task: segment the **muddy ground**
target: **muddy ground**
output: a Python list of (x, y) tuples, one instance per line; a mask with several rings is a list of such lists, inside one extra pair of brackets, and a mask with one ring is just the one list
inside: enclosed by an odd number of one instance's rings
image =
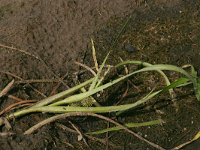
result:
[[(175, 1), (156, 0), (152, 1), (148, 0), (118, 0), (114, 1), (104, 0), (59, 0), (55, 1), (47, 0), (0, 0), (0, 84), (0, 89), (2, 89), (14, 78), (16, 82), (7, 96), (1, 98), (0, 110), (1, 110), (15, 102), (9, 95), (13, 95), (21, 99), (38, 100), (59, 92), (65, 89), (69, 86), (73, 86), (74, 73), (80, 70), (80, 67), (74, 64), (75, 60), (93, 67), (90, 38), (94, 39), (97, 52), (97, 58), (101, 62), (109, 50), (113, 50), (108, 62), (114, 64), (120, 61), (119, 56), (124, 60), (130, 59), (146, 61), (152, 63), (166, 63), (181, 66), (185, 64), (193, 64), (200, 74), (200, 50), (200, 31), (200, 4), (199, 0), (189, 1), (173, 0)], [(200, 103), (196, 100), (191, 85), (189, 87), (177, 90), (177, 95), (176, 106), (169, 100), (169, 96), (163, 96), (135, 111), (131, 112), (119, 119), (120, 122), (142, 122), (160, 118), (166, 122), (162, 125), (158, 125), (149, 127), (144, 127), (133, 129), (133, 131), (166, 149), (170, 149), (189, 140), (199, 131), (200, 119)], [(9, 136), (2, 136), (0, 139), (0, 149), (106, 149), (106, 143), (103, 144), (96, 140), (88, 139), (89, 148), (83, 141), (77, 141), (77, 135), (64, 130), (57, 123), (53, 123), (42, 128), (36, 133), (32, 135), (24, 136), (23, 132), (30, 127), (38, 122), (51, 115), (47, 114), (32, 114), (11, 122), (15, 135)], [(154, 149), (149, 145), (126, 132), (125, 131), (111, 133), (108, 142), (108, 149), (122, 149), (126, 150), (139, 149)], [(144, 74), (133, 79), (134, 86), (130, 88), (129, 93), (134, 92), (149, 92), (159, 83), (163, 83), (160, 79), (151, 74)], [(84, 131), (91, 131), (101, 127), (106, 127), (106, 124), (97, 119), (85, 118), (79, 118), (70, 120)], [(120, 95), (125, 87), (115, 88), (105, 94), (104, 99), (114, 98), (119, 99)], [(28, 84), (26, 80), (39, 79), (57, 80), (65, 76), (61, 85), (56, 89), (58, 82), (38, 83), (32, 83)], [(185, 149), (200, 149), (200, 140), (186, 147)], [(58, 122), (66, 126), (71, 127), (67, 119)], [(6, 47), (5, 46), (14, 47), (28, 52), (26, 54), (17, 50)], [(175, 78), (179, 75), (172, 73), (168, 73), (171, 79)], [(106, 133), (97, 137), (102, 139), (106, 139)], [(114, 104), (105, 100), (101, 104)], [(133, 99), (130, 93), (127, 99)], [(19, 84), (18, 80), (24, 82), (24, 84)], [(7, 131), (3, 127), (2, 132)]]

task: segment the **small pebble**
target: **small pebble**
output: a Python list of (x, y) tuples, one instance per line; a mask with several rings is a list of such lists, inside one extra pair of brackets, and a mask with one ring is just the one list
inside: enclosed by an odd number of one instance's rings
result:
[(124, 50), (130, 53), (132, 53), (136, 51), (136, 48), (131, 45), (132, 44), (126, 43), (124, 45)]

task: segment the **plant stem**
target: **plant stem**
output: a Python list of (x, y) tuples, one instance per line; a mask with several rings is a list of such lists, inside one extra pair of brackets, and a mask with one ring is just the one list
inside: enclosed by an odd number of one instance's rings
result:
[(66, 97), (68, 95), (73, 93), (83, 87), (89, 84), (93, 81), (94, 78), (92, 78), (80, 84), (65, 91), (61, 92), (57, 94), (44, 99), (40, 101), (31, 107), (31, 108), (35, 107), (39, 107), (47, 105), (57, 101), (62, 98)]
[(10, 114), (7, 118), (8, 120), (14, 118), (22, 116), (30, 113), (37, 112), (41, 112), (58, 113), (75, 112), (85, 112), (102, 113), (107, 113), (111, 112), (124, 111), (135, 107), (149, 100), (161, 92), (162, 91), (157, 91), (153, 93), (152, 93), (148, 96), (147, 97), (137, 101), (137, 102), (130, 104), (121, 105), (115, 106), (110, 106), (92, 107), (83, 107), (65, 106), (47, 106), (37, 107), (33, 107), (19, 111), (15, 112), (16, 113)]

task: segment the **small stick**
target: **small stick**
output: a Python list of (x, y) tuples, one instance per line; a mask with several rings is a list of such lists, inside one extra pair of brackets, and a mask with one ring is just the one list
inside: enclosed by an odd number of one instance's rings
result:
[(10, 130), (12, 128), (8, 120), (9, 119), (4, 118), (0, 118), (1, 125), (2, 124), (4, 124), (7, 130)]
[(83, 136), (80, 130), (70, 121), (69, 122), (71, 125), (73, 127), (80, 137), (79, 139), (78, 137), (78, 141), (79, 141), (84, 138), (83, 137)]
[(26, 100), (18, 102), (17, 102), (13, 104), (10, 105), (4, 109), (0, 112), (0, 115), (5, 114), (3, 113), (7, 112), (13, 108), (15, 108), (17, 105), (30, 103), (37, 102), (36, 100)]
[[(61, 83), (60, 80), (51, 92), (50, 95), (50, 96), (55, 94), (56, 90), (57, 90)], [(67, 73), (60, 79), (63, 80), (67, 77), (68, 73)]]
[(19, 102), (21, 101), (25, 101), (22, 99), (12, 95), (8, 95), (8, 98), (12, 99)]
[[(130, 73), (129, 72), (129, 71), (126, 65), (124, 65), (124, 69), (126, 74)], [(125, 61), (120, 57), (119, 58), (121, 62), (123, 62)]]
[(99, 67), (96, 56), (96, 52), (93, 39), (91, 39), (92, 47), (92, 53), (93, 59), (97, 73), (99, 71)]
[[(101, 139), (87, 134), (84, 134), (84, 136), (91, 140), (99, 142), (106, 145), (106, 143), (105, 139)], [(62, 124), (58, 123), (56, 123), (56, 127), (57, 126), (63, 130), (66, 131), (73, 133), (78, 134), (76, 131)], [(116, 145), (111, 142), (109, 142), (109, 145), (113, 147), (118, 147)]]
[(14, 83), (14, 78), (12, 81), (8, 83), (4, 89), (0, 92), (0, 97), (3, 97), (4, 96), (9, 92), (12, 87)]
[(92, 113), (75, 112), (71, 112), (73, 113), (67, 113), (54, 116), (44, 120), (33, 126), (24, 132), (25, 136), (26, 135), (33, 133), (36, 130), (47, 124), (55, 121), (59, 119), (62, 119), (67, 117), (78, 116), (90, 116), (97, 117), (101, 119), (105, 120), (114, 124), (117, 126), (119, 126), (127, 132), (133, 135), (143, 141), (147, 143), (153, 147), (160, 150), (165, 150), (165, 149), (158, 145), (149, 141), (141, 136), (137, 134), (131, 130), (124, 126), (111, 119), (104, 116)]
[(8, 46), (1, 44), (0, 43), (0, 47), (5, 48), (10, 50), (14, 50), (20, 52), (24, 54), (35, 58), (39, 60), (39, 57), (28, 52), (21, 49), (20, 49), (13, 47)]
[(0, 47), (2, 47), (10, 50), (14, 50), (20, 52), (24, 54), (32, 57), (42, 62), (45, 67), (58, 79), (62, 84), (63, 82), (63, 86), (64, 84), (67, 88), (68, 87), (66, 83), (58, 77), (46, 63), (43, 59), (38, 56), (35, 55), (28, 52), (24, 50), (12, 47), (1, 44), (0, 43)]
[(90, 72), (95, 76), (96, 76), (96, 73), (92, 70), (93, 69), (88, 66), (79, 62), (76, 62), (74, 63), (84, 68)]
[(65, 87), (70, 88), (58, 75), (53, 72), (53, 71), (46, 63), (42, 58), (39, 58), (39, 59), (43, 64), (51, 73), (54, 77), (58, 79)]
[[(87, 70), (88, 69), (83, 69), (81, 70), (80, 70), (76, 72), (72, 73), (76, 75), (78, 74), (82, 74), (86, 72)], [(114, 66), (110, 65), (105, 65), (104, 68), (114, 68)], [(96, 68), (94, 67), (90, 67), (92, 70)], [(100, 66), (101, 66), (101, 65), (100, 64)]]
[(129, 84), (127, 82), (126, 84), (126, 88), (125, 92), (124, 92), (119, 100), (115, 105), (117, 105), (121, 103), (123, 99), (127, 96), (129, 88)]
[[(8, 72), (0, 71), (0, 73), (2, 73), (13, 77), (23, 81), (23, 80), (25, 80), (20, 77), (12, 73)], [(31, 88), (33, 88), (31, 89), (45, 98), (48, 97), (41, 92), (32, 86), (31, 84), (27, 83), (30, 87)]]
[(25, 80), (17, 81), (14, 83), (19, 84), (23, 84), (27, 83), (25, 84), (30, 83), (28, 84), (33, 83), (51, 83), (56, 82), (54, 83), (60, 82), (60, 81), (56, 79), (57, 80), (53, 79), (31, 79), (29, 80)]
[(70, 121), (69, 122), (76, 131), (78, 134), (78, 141), (83, 140), (84, 143), (89, 147), (89, 146), (81, 131)]
[[(109, 148), (109, 132), (106, 132), (106, 150), (110, 149)], [(107, 124), (107, 128), (109, 128), (110, 127), (110, 123), (108, 122)]]
[(16, 133), (10, 132), (0, 132), (0, 136), (2, 137), (6, 137), (14, 135)]
[(22, 104), (16, 107), (11, 109), (11, 110), (21, 108), (27, 106), (31, 106), (35, 104), (33, 103), (26, 103)]

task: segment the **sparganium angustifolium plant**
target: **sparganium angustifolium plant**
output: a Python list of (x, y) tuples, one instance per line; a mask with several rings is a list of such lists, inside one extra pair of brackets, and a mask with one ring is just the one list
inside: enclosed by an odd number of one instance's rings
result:
[[(46, 98), (40, 101), (32, 106), (15, 112), (11, 114), (6, 116), (7, 121), (8, 120), (22, 116), (30, 113), (37, 112), (59, 113), (76, 112), (82, 112), (105, 113), (114, 112), (118, 115), (124, 112), (134, 108), (150, 100), (156, 96), (167, 91), (169, 91), (171, 97), (174, 98), (174, 93), (173, 89), (181, 86), (185, 86), (192, 83), (193, 85), (197, 100), (200, 100), (200, 80), (197, 75), (197, 73), (194, 68), (194, 67), (190, 65), (191, 69), (191, 73), (189, 73), (180, 67), (172, 65), (164, 64), (157, 64), (153, 65), (149, 63), (140, 61), (125, 61), (120, 63), (113, 67), (117, 68), (122, 67), (125, 65), (139, 65), (143, 66), (143, 68), (131, 72), (106, 83), (105, 83), (101, 80), (105, 78), (101, 76), (102, 74), (107, 75), (107, 73), (102, 73), (104, 69), (109, 54), (108, 54), (98, 69), (97, 67), (97, 72), (95, 76), (82, 83), (79, 84), (67, 90)], [(90, 97), (99, 92), (111, 87), (116, 84), (127, 79), (132, 76), (144, 72), (148, 72), (151, 71), (157, 71), (164, 79), (167, 85), (157, 91), (152, 91), (142, 98), (133, 103), (113, 106), (103, 106), (99, 105), (95, 99)], [(165, 76), (164, 70), (177, 72), (183, 74), (184, 76), (171, 83), (166, 75)], [(78, 102), (84, 102), (86, 99), (91, 101), (90, 106), (84, 105), (80, 106), (72, 105)], [(125, 124), (129, 127), (133, 127), (137, 126), (137, 124)], [(117, 127), (109, 129), (109, 131), (119, 130), (121, 129)], [(0, 125), (4, 124), (4, 119), (0, 118)], [(161, 121), (156, 121), (151, 124), (159, 124)], [(142, 125), (149, 125), (147, 122)], [(77, 91), (81, 91), (81, 92), (77, 94)], [(139, 123), (138, 126), (142, 126)], [(104, 132), (103, 130), (99, 132)]]

